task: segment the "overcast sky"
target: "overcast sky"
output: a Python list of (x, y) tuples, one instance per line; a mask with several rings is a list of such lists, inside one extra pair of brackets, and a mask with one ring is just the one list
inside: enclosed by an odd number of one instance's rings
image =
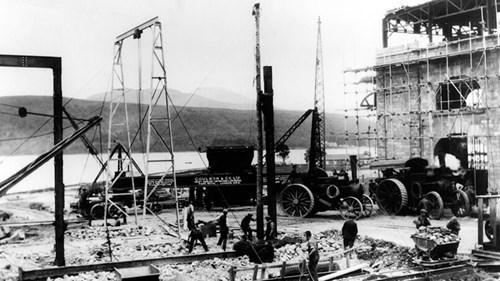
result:
[[(199, 87), (222, 87), (251, 99), (255, 98), (254, 78), (255, 21), (252, 15), (252, 8), (256, 0), (115, 0), (1, 0), (0, 5), (0, 23), (1, 29), (0, 54), (52, 56), (63, 57), (63, 93), (64, 97), (85, 98), (95, 93), (109, 91), (114, 50), (113, 46), (116, 36), (158, 15), (162, 24), (163, 38), (169, 88), (191, 93)], [(321, 20), (326, 110), (330, 112), (343, 107), (343, 68), (373, 65), (375, 52), (381, 45), (381, 21), (386, 11), (405, 5), (413, 5), (424, 1), (412, 0), (366, 0), (350, 1), (316, 0), (291, 1), (263, 0), (261, 4), (261, 65), (272, 65), (276, 107), (302, 111), (312, 107), (314, 95), (317, 30), (318, 16)], [(51, 72), (46, 70), (0, 68), (0, 96), (21, 95), (51, 95)], [(126, 70), (126, 86), (132, 88), (137, 86), (137, 40), (130, 40), (124, 44), (124, 63)], [(152, 48), (147, 34), (141, 41), (142, 51)], [(142, 56), (143, 64), (152, 59)]]

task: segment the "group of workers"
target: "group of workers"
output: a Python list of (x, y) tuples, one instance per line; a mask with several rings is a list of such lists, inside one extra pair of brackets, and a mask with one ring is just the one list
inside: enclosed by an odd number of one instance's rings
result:
[[(186, 208), (186, 227), (190, 232), (188, 239), (189, 248), (188, 252), (191, 253), (198, 240), (206, 252), (208, 252), (208, 247), (205, 242), (203, 233), (200, 229), (199, 225), (205, 222), (200, 221), (195, 224), (194, 207), (191, 201)], [(222, 247), (225, 252), (226, 249), (229, 232), (229, 228), (227, 224), (227, 218), (228, 210), (223, 208), (222, 214), (214, 221), (219, 227), (220, 235), (217, 245)], [(252, 240), (252, 235), (253, 231), (250, 225), (251, 221), (255, 221), (253, 214), (249, 213), (241, 220), (240, 226), (243, 233), (243, 239), (248, 240)], [(276, 237), (276, 227), (270, 216), (266, 216), (267, 228), (266, 226), (265, 239), (267, 241), (273, 241)]]
[[(423, 196), (421, 200), (419, 202), (417, 207), (420, 211), (420, 213), (416, 220), (414, 220), (414, 224), (415, 224), (417, 229), (418, 229), (423, 226), (426, 227), (430, 226), (431, 224), (429, 217), (429, 213), (428, 213), (431, 206), (431, 202), (428, 200), (426, 196)], [(459, 223), (457, 217), (453, 216), (449, 222), (447, 223), (446, 228), (450, 230), (451, 232), (452, 233), (458, 235), (461, 228)]]

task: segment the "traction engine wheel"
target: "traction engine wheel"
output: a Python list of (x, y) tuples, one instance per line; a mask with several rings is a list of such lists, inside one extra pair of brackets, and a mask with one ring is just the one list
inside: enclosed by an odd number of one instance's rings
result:
[(370, 197), (364, 194), (363, 193), (361, 200), (362, 205), (363, 209), (363, 215), (366, 217), (370, 217), (372, 213), (373, 209), (374, 202), (373, 201)]
[(123, 205), (122, 207), (121, 204), (118, 204), (118, 207), (112, 204), (109, 204), (108, 208), (108, 212), (107, 217), (109, 218), (113, 218), (118, 216), (122, 213), (121, 212), (119, 209), (119, 208), (123, 209)]
[(430, 205), (429, 216), (431, 219), (438, 220), (440, 219), (443, 213), (444, 206), (443, 201), (441, 197), (437, 192), (433, 191), (430, 192), (426, 194), (427, 198), (430, 202)]
[(453, 214), (458, 217), (463, 217), (469, 215), (470, 211), (470, 204), (469, 199), (467, 195), (464, 191), (460, 190), (456, 190), (452, 195), (452, 202), (453, 204), (451, 209)]
[(313, 212), (315, 202), (313, 194), (309, 188), (302, 184), (292, 184), (285, 187), (281, 193), (281, 207), (284, 212), (289, 216), (300, 217), (305, 217), (312, 214)]
[(343, 198), (341, 201), (339, 208), (340, 213), (342, 217), (346, 220), (352, 219), (354, 220), (358, 219), (362, 214), (363, 216), (363, 206), (361, 202), (361, 201), (354, 197), (350, 196), (349, 197)]
[(385, 214), (390, 215), (394, 215), (398, 214), (407, 206), (408, 202), (408, 196), (407, 191), (404, 185), (399, 180), (390, 178), (381, 181), (376, 191), (376, 198), (378, 202), (379, 207)]
[(90, 212), (90, 216), (95, 220), (99, 219), (103, 219), (104, 217), (104, 206), (100, 204), (96, 204), (91, 208)]

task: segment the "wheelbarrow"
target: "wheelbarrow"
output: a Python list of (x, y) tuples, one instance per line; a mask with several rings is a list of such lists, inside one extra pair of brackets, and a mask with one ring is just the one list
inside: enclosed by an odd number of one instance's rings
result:
[(427, 237), (422, 237), (417, 234), (414, 234), (410, 237), (415, 241), (415, 246), (420, 257), (421, 256), (426, 257), (432, 260), (440, 259), (445, 258), (454, 258), (458, 248), (460, 241), (454, 241), (438, 243), (438, 242), (434, 240)]

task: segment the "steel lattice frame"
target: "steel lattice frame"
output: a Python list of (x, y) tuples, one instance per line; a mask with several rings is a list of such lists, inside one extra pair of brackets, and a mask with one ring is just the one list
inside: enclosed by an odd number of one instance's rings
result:
[[(147, 119), (146, 163), (143, 175), (139, 170), (139, 174), (144, 177), (144, 189), (143, 222), (144, 223), (146, 213), (148, 209), (148, 200), (153, 193), (163, 182), (167, 175), (172, 175), (173, 180), (172, 185), (174, 190), (176, 202), (176, 210), (179, 210), (177, 187), (174, 164), (174, 154), (170, 112), (169, 106), (171, 102), (167, 90), (166, 70), (164, 60), (161, 24), (156, 17), (126, 32), (116, 38), (115, 45), (115, 54), (113, 68), (112, 93), (111, 92), (108, 148), (109, 154), (108, 160), (111, 162), (113, 138), (118, 136), (113, 130), (113, 118), (120, 106), (124, 107), (127, 130), (127, 155), (131, 155), (132, 144), (130, 136), (129, 120), (125, 96), (125, 80), (123, 75), (122, 52), (123, 41), (131, 37), (139, 40), (139, 50), (142, 31), (150, 28), (152, 31), (152, 41), (151, 86), (151, 95), (149, 101), (149, 105), (146, 113)], [(160, 179), (151, 184), (149, 179), (150, 165), (152, 162), (159, 163), (166, 163), (166, 167), (162, 171)], [(152, 132), (156, 135), (158, 141), (164, 149), (155, 149), (155, 151), (166, 152), (166, 158), (152, 161), (150, 155), (152, 148), (156, 143), (152, 143)], [(106, 212), (108, 203), (115, 205), (109, 198), (108, 193), (113, 184), (110, 180), (106, 180)], [(133, 159), (126, 159), (120, 161), (127, 161), (126, 165), (130, 166), (129, 171), (132, 171), (132, 177), (140, 175), (133, 175)], [(166, 112), (161, 110), (157, 106), (160, 101), (165, 101)], [(139, 51), (139, 80), (141, 80), (141, 52)], [(132, 185), (134, 197), (134, 206), (136, 204), (134, 180), (132, 180)], [(112, 176), (112, 172), (108, 170), (108, 177)], [(168, 130), (166, 138), (162, 133)], [(177, 225), (180, 224), (177, 211)], [(137, 208), (135, 208), (136, 216), (137, 218)], [(139, 94), (143, 93), (140, 88)], [(107, 165), (108, 169), (110, 169), (110, 165)], [(119, 177), (123, 172), (122, 170)]]
[(315, 92), (314, 107), (317, 112), (317, 118), (313, 118), (317, 123), (315, 127), (317, 131), (314, 135), (316, 135), (316, 139), (314, 143), (314, 147), (316, 151), (316, 167), (325, 168), (326, 166), (325, 138), (325, 109), (324, 90), (323, 67), (322, 47), (321, 34), (321, 22), (319, 18), (318, 19), (317, 49), (316, 56), (315, 86)]

